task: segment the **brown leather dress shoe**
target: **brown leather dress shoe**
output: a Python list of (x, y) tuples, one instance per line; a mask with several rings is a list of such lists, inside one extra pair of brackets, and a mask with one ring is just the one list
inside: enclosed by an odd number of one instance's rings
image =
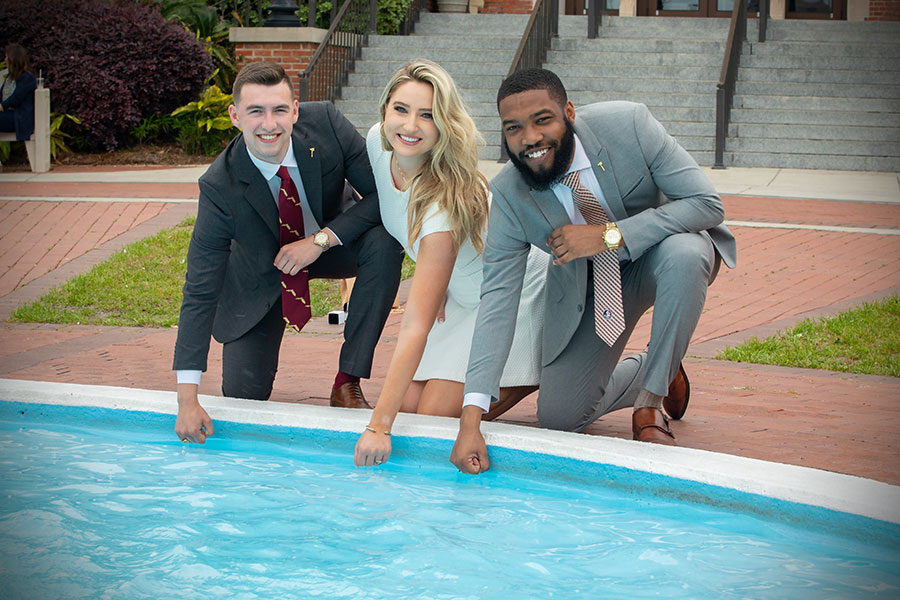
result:
[(690, 395), (690, 384), (685, 372), (683, 365), (679, 365), (679, 370), (669, 387), (668, 394), (663, 400), (663, 407), (671, 419), (676, 420), (681, 419), (684, 415), (688, 406)]
[(337, 388), (333, 388), (330, 397), (330, 406), (334, 407), (353, 408), (372, 408), (365, 399), (360, 386), (359, 382), (347, 382)]
[(656, 408), (648, 407), (644, 407), (634, 411), (632, 421), (633, 439), (639, 441), (669, 445), (677, 445), (673, 435), (669, 427), (668, 421), (662, 411)]

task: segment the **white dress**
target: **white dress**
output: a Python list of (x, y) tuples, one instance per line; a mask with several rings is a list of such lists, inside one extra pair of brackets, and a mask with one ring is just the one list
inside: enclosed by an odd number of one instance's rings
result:
[[(468, 239), (459, 250), (447, 289), (444, 321), (435, 323), (429, 334), (423, 356), (413, 379), (417, 381), (436, 379), (464, 382), (479, 303), (482, 278), (482, 258)], [(543, 321), (545, 280), (549, 257), (547, 253), (532, 247), (528, 259), (514, 337), (509, 357), (501, 378), (501, 387), (539, 385), (541, 365), (541, 337)], [(424, 217), (420, 235), (413, 245), (409, 246), (407, 213), (410, 190), (400, 191), (394, 186), (390, 171), (391, 153), (382, 149), (379, 123), (369, 130), (367, 137), (367, 150), (377, 186), (381, 216), (385, 228), (405, 249), (411, 259), (415, 262), (421, 238), (433, 233), (451, 231), (446, 215), (434, 204)]]

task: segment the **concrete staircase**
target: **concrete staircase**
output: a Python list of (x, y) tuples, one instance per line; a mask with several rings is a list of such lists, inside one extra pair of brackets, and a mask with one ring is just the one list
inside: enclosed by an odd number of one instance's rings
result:
[(763, 43), (748, 41), (744, 46), (725, 150), (725, 165), (900, 172), (900, 23), (883, 22), (769, 21), (768, 40)]
[(378, 101), (385, 85), (395, 70), (410, 60), (420, 58), (433, 60), (445, 68), (454, 78), (469, 112), (486, 143), (480, 154), (483, 159), (499, 159), (500, 123), (496, 108), (496, 94), (502, 79), (506, 76), (530, 15), (423, 13), (412, 36), (370, 36), (369, 42), (342, 92), (342, 97), (335, 104), (364, 135), (379, 118)]
[(609, 100), (629, 100), (646, 104), (651, 112), (701, 165), (712, 165), (714, 161), (715, 113), (715, 91), (730, 23), (727, 19), (645, 18), (612, 17), (605, 20), (596, 39), (587, 39), (587, 16), (565, 16), (560, 19), (559, 38), (554, 41), (545, 66), (559, 75), (576, 107), (594, 102)]
[[(900, 171), (900, 23), (872, 22), (770, 21), (767, 42), (757, 43), (757, 21), (751, 18), (741, 61), (724, 158), (725, 166), (774, 167), (849, 170)], [(587, 17), (563, 16), (545, 66), (560, 75), (576, 107), (596, 101), (622, 99), (642, 102), (702, 166), (714, 164), (715, 94), (729, 27), (729, 19), (655, 18), (606, 18), (597, 39), (586, 39)], [(510, 65), (529, 15), (423, 13), (413, 36), (372, 36), (336, 105), (364, 134), (378, 119), (377, 103), (387, 79), (399, 66), (414, 58), (428, 58), (444, 66), (456, 80), (471, 115), (486, 141), (481, 158), (499, 158), (500, 133), (495, 101), (497, 90)]]

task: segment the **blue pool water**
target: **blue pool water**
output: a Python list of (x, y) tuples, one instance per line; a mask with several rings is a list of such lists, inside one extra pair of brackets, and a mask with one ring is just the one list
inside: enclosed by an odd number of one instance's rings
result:
[[(610, 476), (613, 486), (588, 477), (538, 478), (514, 464), (536, 462), (555, 473), (582, 471), (582, 463), (498, 450), (492, 471), (475, 478), (461, 475), (446, 461), (450, 443), (397, 438), (391, 463), (377, 470), (354, 469), (351, 454), (356, 435), (218, 422), (216, 435), (203, 447), (182, 445), (174, 438), (172, 417), (150, 413), (1, 403), (0, 425), (0, 599), (273, 598), (498, 598), (900, 598), (900, 528), (894, 525), (781, 503), (793, 517), (770, 518), (779, 508), (749, 497), (723, 491), (720, 504), (744, 507), (735, 511), (705, 503), (681, 501), (676, 494), (640, 489), (643, 477)], [(686, 496), (702, 496), (697, 489), (684, 488)]]

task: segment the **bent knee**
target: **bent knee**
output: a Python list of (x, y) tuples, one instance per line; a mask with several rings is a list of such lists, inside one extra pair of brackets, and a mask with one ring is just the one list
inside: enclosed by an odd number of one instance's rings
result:
[(708, 236), (700, 233), (682, 233), (669, 236), (660, 242), (658, 249), (662, 271), (671, 272), (686, 279), (701, 279), (707, 282), (715, 266), (715, 251), (711, 241)]

